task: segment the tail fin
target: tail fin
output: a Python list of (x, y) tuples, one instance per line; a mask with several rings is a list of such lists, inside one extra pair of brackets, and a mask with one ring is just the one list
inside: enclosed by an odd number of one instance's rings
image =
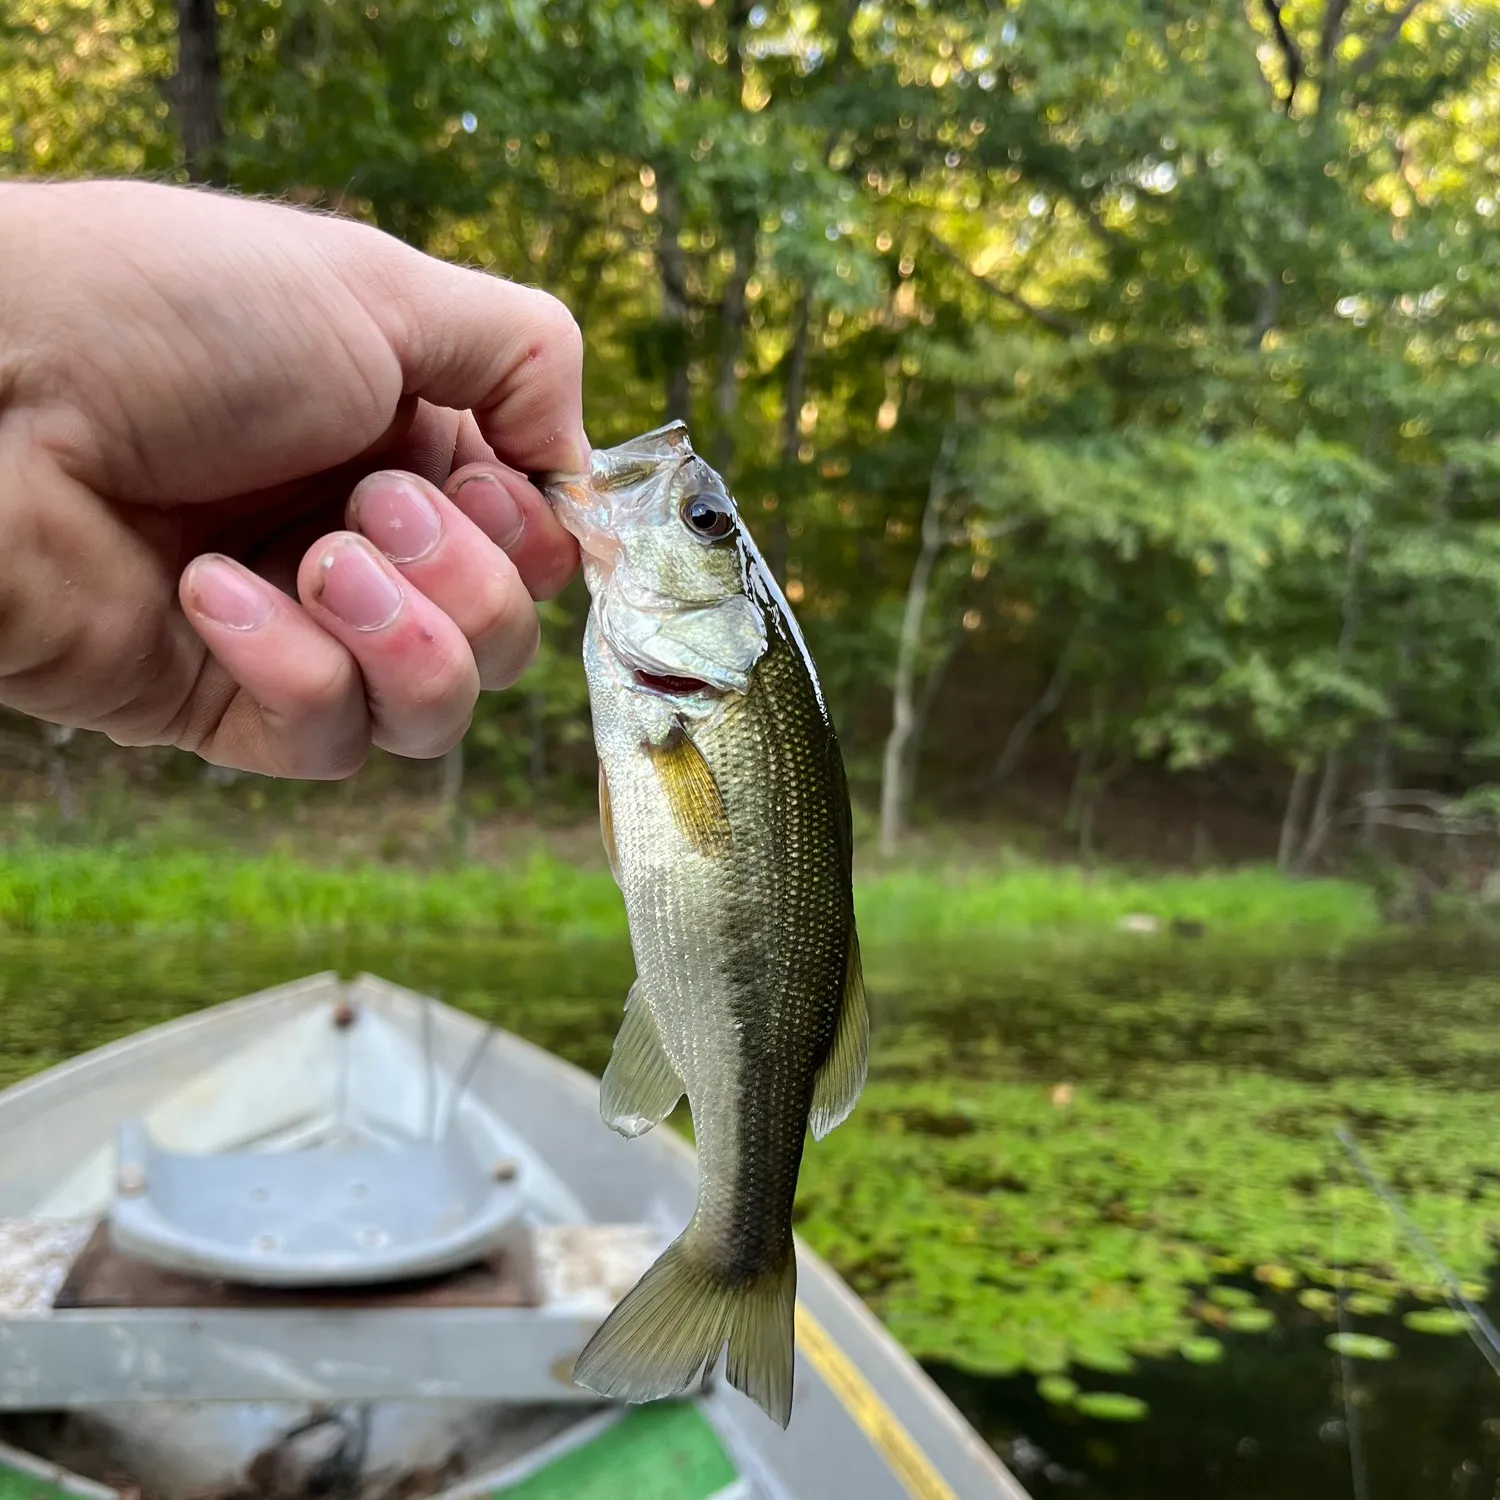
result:
[(705, 1364), (711, 1369), (727, 1338), (726, 1377), (785, 1429), (789, 1421), (792, 1401), (796, 1269), (794, 1245), (789, 1235), (784, 1262), (750, 1281), (729, 1283), (719, 1277), (697, 1243), (695, 1226), (689, 1225), (615, 1308), (586, 1345), (574, 1367), (574, 1381), (600, 1395), (637, 1403), (684, 1391)]

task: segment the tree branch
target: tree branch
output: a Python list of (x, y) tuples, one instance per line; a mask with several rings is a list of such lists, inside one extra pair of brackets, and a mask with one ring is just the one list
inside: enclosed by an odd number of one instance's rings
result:
[(1284, 113), (1290, 114), (1297, 87), (1303, 74), (1303, 65), (1300, 51), (1286, 28), (1279, 0), (1261, 0), (1262, 7), (1271, 25), (1274, 36), (1283, 56), (1288, 78), (1288, 87), (1282, 103)]
[(1421, 4), (1423, 0), (1407, 0), (1380, 38), (1359, 57), (1350, 73), (1350, 81), (1354, 82), (1374, 70), (1385, 55), (1397, 41), (1406, 23)]
[(1005, 302), (1046, 327), (1066, 337), (1071, 337), (1081, 332), (1080, 326), (1072, 319), (1051, 309), (1033, 304), (1016, 292), (1001, 286), (973, 270), (961, 254), (936, 235), (928, 235), (934, 247), (960, 268), (979, 286), (998, 299)]
[(1349, 6), (1349, 0), (1328, 0), (1319, 46), (1319, 110), (1331, 92), (1333, 77), (1333, 60), (1342, 36), (1344, 23)]

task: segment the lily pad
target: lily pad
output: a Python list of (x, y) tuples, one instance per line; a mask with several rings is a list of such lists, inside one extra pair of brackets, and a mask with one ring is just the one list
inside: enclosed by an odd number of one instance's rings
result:
[(1386, 1339), (1367, 1334), (1338, 1332), (1328, 1335), (1324, 1343), (1333, 1352), (1355, 1358), (1373, 1360), (1389, 1360), (1395, 1358), (1398, 1351), (1395, 1345)]
[(1038, 1381), (1037, 1388), (1043, 1399), (1054, 1405), (1065, 1406), (1073, 1404), (1079, 1392), (1078, 1384), (1069, 1377), (1061, 1375), (1048, 1375)]
[(1087, 1392), (1077, 1397), (1074, 1404), (1079, 1411), (1085, 1415), (1108, 1421), (1140, 1421), (1150, 1413), (1146, 1402), (1129, 1394), (1114, 1392)]
[(1179, 1354), (1185, 1359), (1195, 1364), (1204, 1365), (1216, 1363), (1223, 1359), (1225, 1352), (1224, 1345), (1217, 1339), (1205, 1336), (1187, 1338), (1179, 1347)]
[(1225, 1320), (1227, 1326), (1235, 1332), (1246, 1333), (1254, 1333), (1265, 1332), (1274, 1326), (1275, 1320), (1273, 1313), (1268, 1309), (1254, 1306), (1237, 1308), (1229, 1312)]
[(1470, 1324), (1467, 1315), (1442, 1307), (1407, 1312), (1402, 1319), (1404, 1326), (1415, 1332), (1445, 1335), (1465, 1332)]

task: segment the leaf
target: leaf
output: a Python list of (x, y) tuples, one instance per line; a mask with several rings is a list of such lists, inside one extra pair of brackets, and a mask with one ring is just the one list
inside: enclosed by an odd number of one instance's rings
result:
[(1414, 1332), (1442, 1335), (1448, 1335), (1466, 1332), (1470, 1326), (1470, 1320), (1466, 1314), (1445, 1307), (1410, 1311), (1403, 1316), (1403, 1325)]
[(1113, 1392), (1087, 1392), (1078, 1396), (1074, 1404), (1077, 1410), (1087, 1416), (1102, 1420), (1123, 1422), (1142, 1421), (1149, 1413), (1147, 1402), (1128, 1394)]
[(1257, 1333), (1266, 1331), (1275, 1325), (1275, 1315), (1268, 1309), (1260, 1307), (1235, 1308), (1229, 1312), (1225, 1320), (1227, 1327), (1236, 1332), (1243, 1333)]
[(1225, 1347), (1219, 1340), (1206, 1336), (1196, 1336), (1183, 1341), (1178, 1351), (1183, 1358), (1194, 1364), (1206, 1365), (1220, 1362), (1225, 1356)]
[(1072, 1405), (1079, 1392), (1079, 1387), (1075, 1381), (1063, 1375), (1048, 1375), (1041, 1378), (1037, 1383), (1038, 1392), (1043, 1399), (1054, 1405), (1065, 1406)]
[(1350, 1332), (1338, 1332), (1327, 1335), (1324, 1343), (1332, 1352), (1353, 1358), (1377, 1361), (1387, 1361), (1395, 1358), (1398, 1352), (1396, 1346), (1386, 1339), (1376, 1336)]

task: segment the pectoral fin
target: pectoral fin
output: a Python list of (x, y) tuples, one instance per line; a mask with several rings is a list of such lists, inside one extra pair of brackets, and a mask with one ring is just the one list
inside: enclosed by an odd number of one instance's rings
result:
[(608, 1125), (626, 1137), (638, 1137), (666, 1118), (684, 1092), (683, 1082), (665, 1053), (652, 1013), (641, 993), (637, 979), (627, 997), (623, 1022), (614, 1042), (612, 1055), (601, 1082), (600, 1113)]
[(718, 857), (728, 853), (731, 846), (731, 831), (722, 797), (712, 772), (698, 747), (678, 723), (661, 746), (646, 743), (645, 749), (653, 764), (677, 827), (696, 852), (707, 857)]
[(832, 1046), (815, 1079), (809, 1126), (815, 1139), (821, 1139), (846, 1118), (853, 1108), (862, 1089), (867, 1074), (869, 1019), (857, 931), (851, 929), (843, 998)]
[(620, 880), (618, 853), (615, 836), (610, 792), (604, 765), (601, 760), (598, 770), (598, 794), (601, 835), (610, 869), (618, 885)]

